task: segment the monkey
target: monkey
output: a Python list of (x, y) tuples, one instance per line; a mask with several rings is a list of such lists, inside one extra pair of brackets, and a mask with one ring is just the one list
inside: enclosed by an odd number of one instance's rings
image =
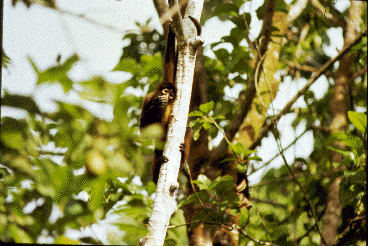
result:
[[(146, 127), (156, 124), (162, 128), (163, 132), (159, 142), (155, 145), (153, 162), (151, 169), (153, 181), (157, 186), (161, 165), (169, 161), (167, 157), (163, 155), (163, 147), (160, 143), (165, 143), (171, 114), (172, 114), (173, 105), (177, 95), (177, 90), (175, 76), (176, 78), (177, 58), (177, 52), (175, 44), (176, 40), (175, 34), (173, 30), (173, 23), (170, 21), (166, 47), (163, 62), (163, 80), (158, 84), (153, 92), (146, 95), (143, 102), (140, 119), (140, 129), (141, 133)], [(191, 128), (187, 127), (184, 142), (180, 144), (179, 149), (181, 153), (181, 170), (187, 157), (193, 132)], [(200, 35), (201, 31), (201, 27), (197, 20), (190, 16), (190, 18), (194, 24), (197, 30), (197, 34)]]
[(197, 36), (200, 36), (201, 34), (202, 29), (200, 23), (199, 24), (198, 20), (191, 16), (188, 16), (188, 18), (192, 21), (196, 28), (197, 32)]

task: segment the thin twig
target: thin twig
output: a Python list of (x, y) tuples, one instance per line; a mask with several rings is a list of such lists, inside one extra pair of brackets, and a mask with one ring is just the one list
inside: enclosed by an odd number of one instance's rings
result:
[[(310, 209), (309, 210), (311, 213), (315, 221), (314, 225), (321, 238), (322, 241), (326, 246), (327, 244), (318, 225), (318, 218), (314, 210), (311, 202), (306, 192), (301, 184), (297, 179), (293, 171), (287, 161), (284, 154), (284, 151), (281, 145), (281, 141), (279, 137), (275, 136), (278, 148), (285, 165), (288, 169), (292, 176), (294, 181), (299, 187), (303, 195), (307, 202)], [(277, 129), (276, 123), (275, 126)]]
[[(276, 179), (262, 181), (256, 184), (250, 186), (250, 188), (252, 188), (265, 185), (276, 183), (286, 182), (294, 180), (292, 175), (289, 176), (283, 177)], [(319, 172), (314, 175), (317, 175), (327, 177), (331, 176), (331, 175), (344, 170), (345, 168), (344, 166), (340, 166), (330, 171), (324, 172)], [(293, 175), (298, 178), (301, 177), (308, 175), (310, 175), (310, 173), (304, 172), (302, 173), (298, 173)]]
[(239, 164), (243, 163), (239, 160), (239, 157), (234, 151), (231, 146), (231, 142), (230, 141), (226, 136), (225, 132), (222, 129), (217, 123), (211, 116), (207, 116), (207, 118), (211, 120), (211, 121), (222, 134), (223, 134), (224, 138), (228, 144), (229, 146), (229, 148), (236, 158), (236, 159), (238, 163)]
[(354, 230), (355, 230), (359, 229), (355, 227), (357, 226), (356, 224), (360, 225), (365, 219), (366, 221), (366, 215), (359, 215), (361, 216), (357, 216), (351, 220), (350, 220), (349, 224), (345, 229), (335, 241), (332, 245), (339, 245), (343, 240), (345, 236), (346, 236)]
[(189, 179), (189, 181), (191, 185), (193, 191), (198, 201), (204, 210), (207, 214), (213, 221), (219, 223), (216, 220), (207, 209), (204, 205), (200, 198), (199, 197), (194, 186), (193, 181), (192, 183), (192, 178), (189, 166), (187, 162), (185, 162), (186, 167), (188, 171)]
[(363, 37), (367, 35), (367, 29), (365, 29), (354, 41), (344, 47), (339, 53), (339, 54), (327, 62), (318, 70), (314, 73), (308, 81), (306, 85), (300, 90), (297, 93), (287, 104), (279, 113), (279, 114), (275, 116), (271, 122), (262, 128), (259, 134), (249, 149), (254, 149), (260, 144), (262, 139), (267, 135), (271, 128), (274, 123), (278, 121), (281, 117), (289, 111), (294, 103), (298, 100), (300, 96), (302, 96), (317, 79), (323, 74), (337, 61), (343, 57), (346, 53), (350, 51), (351, 48), (360, 42)]
[(73, 17), (80, 18), (80, 19), (95, 25), (99, 27), (107, 29), (113, 31), (123, 34), (128, 33), (138, 33), (138, 30), (124, 30), (114, 26), (107, 24), (99, 22), (91, 18), (85, 16), (85, 14), (79, 14), (63, 9), (57, 8), (59, 7), (52, 8), (49, 6), (41, 4), (42, 3), (35, 2), (35, 4), (51, 9), (60, 13), (69, 15)]
[(249, 234), (243, 230), (240, 229), (239, 226), (236, 226), (236, 227), (239, 231), (241, 233), (246, 237), (251, 240), (257, 243), (262, 245), (273, 246), (277, 246), (279, 245), (269, 242), (262, 241), (251, 237), (250, 235), (249, 237)]

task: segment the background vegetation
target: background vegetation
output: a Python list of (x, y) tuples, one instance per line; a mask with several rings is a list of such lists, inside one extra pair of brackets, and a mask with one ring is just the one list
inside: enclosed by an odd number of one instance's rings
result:
[[(199, 64), (196, 71), (197, 101), (193, 102), (190, 125), (196, 132), (189, 163), (197, 192), (184, 175), (180, 178), (181, 190), (178, 194), (179, 211), (172, 217), (166, 240), (166, 245), (197, 245), (200, 240), (210, 240), (215, 245), (331, 245), (365, 245), (366, 221), (367, 79), (366, 52), (367, 4), (361, 1), (352, 1), (349, 7), (342, 12), (336, 9), (333, 1), (293, 1), (290, 5), (281, 0), (274, 1), (268, 0), (256, 11), (258, 19), (264, 22), (257, 38), (248, 33), (253, 18), (241, 8), (246, 1), (215, 1), (205, 2), (202, 24), (214, 17), (233, 22), (233, 27), (229, 35), (207, 48), (213, 51), (214, 57), (198, 54)], [(97, 76), (84, 81), (75, 81), (67, 74), (80, 59), (78, 54), (57, 60), (46, 69), (40, 69), (30, 56), (29, 61), (37, 76), (37, 85), (56, 83), (67, 93), (75, 91), (84, 99), (100, 104), (108, 104), (113, 106), (113, 119), (109, 121), (100, 118), (82, 106), (60, 101), (55, 112), (43, 112), (32, 96), (13, 94), (2, 89), (1, 105), (27, 111), (27, 118), (1, 117), (0, 202), (0, 240), (4, 242), (31, 243), (43, 242), (47, 238), (55, 243), (81, 243), (136, 244), (146, 233), (146, 224), (151, 213), (155, 185), (150, 180), (150, 164), (152, 156), (152, 140), (143, 138), (139, 135), (138, 122), (143, 95), (134, 95), (127, 92), (128, 87), (150, 92), (162, 77), (161, 58), (164, 48), (164, 36), (150, 29), (150, 20), (136, 25), (140, 32), (126, 34), (123, 39), (129, 41), (113, 71), (123, 71), (131, 74), (130, 79), (118, 84)], [(328, 81), (327, 91), (319, 98), (307, 87), (295, 97), (304, 101), (306, 107), (294, 107), (292, 98), (283, 110), (274, 108), (272, 102), (284, 81), (313, 85), (317, 72)], [(109, 234), (106, 241), (91, 235), (74, 240), (66, 235), (68, 229), (81, 230), (109, 217), (109, 223), (118, 227), (120, 232)], [(260, 140), (267, 136), (275, 138), (283, 165), (278, 168), (268, 168), (269, 161), (263, 161), (254, 150), (266, 142)], [(284, 152), (306, 133), (313, 133), (313, 150), (307, 159), (295, 155), (292, 162), (286, 160)], [(335, 61), (325, 51), (333, 40), (327, 33), (330, 28), (340, 28), (345, 47), (361, 37), (357, 42)], [(281, 145), (282, 134), (278, 129), (277, 121), (288, 116), (294, 116), (293, 129), (304, 126), (303, 134), (296, 136), (290, 146)], [(54, 1), (18, 0), (12, 4), (40, 4), (60, 12)], [(259, 183), (250, 185), (246, 178), (258, 170), (266, 170)], [(225, 94), (226, 88), (240, 88), (244, 88), (237, 98), (230, 98)], [(3, 50), (2, 59), (3, 72), (10, 64), (12, 55)], [(211, 148), (209, 143), (219, 135), (225, 134), (226, 138), (217, 146)]]

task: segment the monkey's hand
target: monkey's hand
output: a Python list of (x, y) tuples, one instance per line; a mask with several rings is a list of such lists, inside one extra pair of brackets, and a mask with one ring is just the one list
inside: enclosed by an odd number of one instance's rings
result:
[(169, 161), (169, 160), (166, 156), (162, 155), (161, 158), (160, 156), (157, 162), (158, 166), (160, 166), (165, 163)]
[(183, 170), (184, 166), (185, 158), (186, 145), (185, 142), (181, 143), (179, 146), (179, 150), (181, 154), (180, 170)]
[(163, 96), (159, 96), (155, 98), (151, 101), (151, 102), (148, 108), (148, 111), (150, 111), (154, 109), (160, 108), (160, 109), (164, 108), (168, 104), (168, 100), (167, 97)]
[(173, 31), (175, 27), (174, 21), (172, 20), (171, 20), (170, 19), (169, 26)]
[(167, 96), (163, 95), (161, 96), (160, 96), (156, 98), (157, 100), (157, 105), (161, 108), (167, 107), (165, 106), (167, 105), (169, 101)]
[(180, 144), (179, 149), (183, 157), (185, 154), (186, 145), (184, 142)]

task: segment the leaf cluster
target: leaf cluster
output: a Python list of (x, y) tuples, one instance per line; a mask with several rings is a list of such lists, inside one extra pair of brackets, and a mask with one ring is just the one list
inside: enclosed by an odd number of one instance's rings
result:
[[(78, 241), (74, 241), (64, 236), (66, 230), (83, 228), (105, 218), (107, 214), (119, 201), (137, 196), (146, 200), (144, 205), (134, 207), (131, 199), (128, 203), (133, 214), (137, 214), (139, 210), (144, 210), (147, 220), (151, 201), (138, 192), (137, 186), (133, 184), (133, 176), (139, 175), (147, 180), (149, 172), (142, 154), (142, 149), (147, 149), (148, 143), (137, 137), (137, 121), (140, 99), (132, 95), (125, 95), (125, 89), (130, 84), (113, 84), (100, 77), (94, 77), (87, 81), (75, 82), (66, 75), (78, 59), (75, 55), (59, 64), (41, 71), (30, 58), (37, 75), (38, 84), (49, 83), (56, 83), (64, 88), (64, 92), (77, 91), (82, 98), (98, 105), (109, 105), (113, 113), (112, 121), (103, 120), (81, 106), (56, 100), (57, 110), (53, 112), (43, 112), (32, 96), (16, 95), (4, 91), (2, 98), (2, 107), (10, 107), (27, 112), (28, 117), (24, 120), (5, 116), (1, 120), (1, 189), (0, 199), (2, 200), (0, 210), (1, 224), (0, 237), (2, 241), (11, 241), (19, 243), (38, 243), (41, 235), (53, 238), (54, 242), (64, 243), (98, 242), (93, 238), (83, 238)], [(145, 232), (139, 224), (140, 234), (136, 235), (135, 240), (139, 239), (141, 234)], [(118, 176), (128, 178), (124, 182), (117, 180)], [(61, 214), (57, 219), (53, 217), (56, 210)], [(132, 238), (125, 238), (126, 242), (131, 242)]]

